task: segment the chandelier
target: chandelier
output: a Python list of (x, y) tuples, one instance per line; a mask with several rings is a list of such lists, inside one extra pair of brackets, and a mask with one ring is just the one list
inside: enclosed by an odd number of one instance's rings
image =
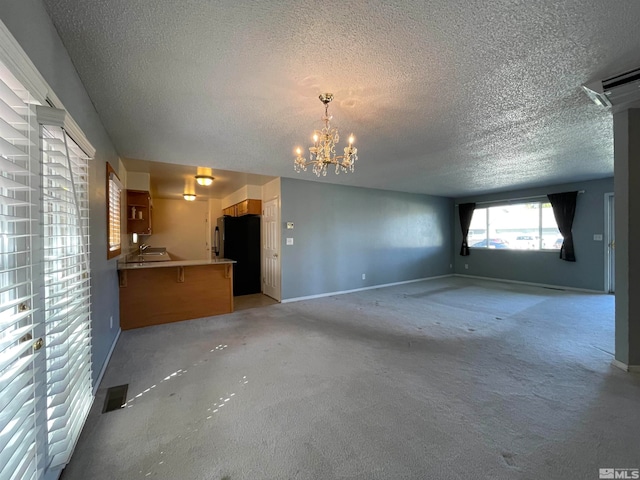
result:
[(319, 96), (320, 101), (325, 105), (325, 113), (322, 119), (325, 125), (321, 130), (315, 130), (313, 134), (314, 145), (309, 148), (310, 156), (309, 160), (302, 156), (302, 150), (299, 148), (296, 149), (297, 156), (294, 162), (294, 169), (298, 174), (301, 170), (306, 171), (308, 166), (312, 165), (314, 173), (318, 176), (326, 176), (328, 165), (335, 165), (335, 173), (338, 174), (342, 171), (346, 173), (354, 171), (354, 165), (357, 158), (357, 149), (353, 146), (354, 138), (353, 134), (349, 135), (348, 146), (344, 147), (344, 155), (336, 155), (336, 144), (339, 140), (339, 136), (337, 128), (331, 127), (329, 122), (333, 118), (328, 113), (328, 105), (333, 99), (333, 93), (324, 93)]

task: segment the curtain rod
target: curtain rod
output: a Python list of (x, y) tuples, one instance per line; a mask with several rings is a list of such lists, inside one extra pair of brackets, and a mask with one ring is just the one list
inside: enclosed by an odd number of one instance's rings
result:
[[(495, 203), (501, 203), (518, 201), (535, 199), (546, 198), (545, 193), (540, 195), (526, 197), (522, 197), (506, 199), (477, 202), (475, 201), (476, 205), (490, 204)], [(581, 194), (585, 193), (585, 190), (579, 190), (577, 194)], [(459, 204), (455, 204), (455, 206), (459, 206)]]

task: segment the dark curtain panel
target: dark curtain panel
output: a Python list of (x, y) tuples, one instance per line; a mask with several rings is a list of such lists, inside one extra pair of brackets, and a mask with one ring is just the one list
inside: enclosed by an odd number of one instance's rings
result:
[(469, 229), (476, 203), (467, 203), (465, 204), (459, 204), (459, 214), (460, 222), (462, 233), (462, 243), (460, 253), (461, 256), (469, 256), (470, 252), (467, 241)]
[(560, 259), (567, 261), (576, 262), (574, 250), (574, 246), (572, 234), (572, 228), (576, 207), (576, 203), (578, 191), (570, 192), (546, 195), (551, 203), (558, 228), (564, 239), (560, 252)]

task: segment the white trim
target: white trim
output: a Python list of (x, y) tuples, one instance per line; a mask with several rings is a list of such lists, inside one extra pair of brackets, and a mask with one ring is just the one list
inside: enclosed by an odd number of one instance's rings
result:
[(16, 78), (24, 87), (28, 89), (32, 97), (40, 103), (45, 105), (50, 88), (33, 63), (14, 37), (4, 23), (0, 19), (0, 59), (11, 71)]
[[(55, 107), (66, 111), (65, 107), (14, 37), (4, 23), (0, 19), (0, 59), (23, 86), (28, 89), (32, 97), (42, 105), (46, 105), (48, 101)], [(79, 126), (67, 111), (63, 126), (69, 135), (89, 157), (94, 158), (96, 150), (91, 144)]]
[(105, 372), (120, 336), (121, 330), (119, 327), (116, 336), (113, 342), (107, 355), (101, 370), (99, 374), (95, 384), (93, 387), (93, 396), (95, 397), (97, 391), (104, 376)]
[(626, 372), (633, 373), (640, 373), (640, 365), (628, 365), (622, 362), (615, 359), (611, 361), (611, 365), (620, 369)]
[(64, 120), (64, 128), (69, 135), (88, 156), (93, 159), (95, 156), (96, 150), (86, 137), (82, 130), (69, 113), (61, 102), (50, 89), (49, 92), (49, 99), (54, 106), (56, 108), (64, 110), (66, 113)]
[(470, 275), (460, 274), (454, 274), (454, 276), (468, 278), (492, 281), (505, 283), (509, 283), (548, 288), (564, 290), (576, 291), (581, 292), (602, 294), (607, 293), (600, 290), (596, 290), (579, 288), (560, 285), (556, 285), (539, 283), (520, 281), (505, 279), (487, 277)]
[(289, 303), (306, 300), (321, 298), (330, 296), (346, 294), (369, 290), (389, 287), (398, 285), (414, 283), (450, 277), (455, 276), (452, 274), (447, 274), (438, 276), (421, 278), (412, 280), (383, 284), (360, 288), (348, 290), (332, 292), (314, 295), (285, 299), (281, 300), (281, 303)]

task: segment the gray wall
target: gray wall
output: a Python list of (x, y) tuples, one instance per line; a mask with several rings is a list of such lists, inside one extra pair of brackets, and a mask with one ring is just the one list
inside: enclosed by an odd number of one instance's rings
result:
[[(117, 170), (118, 158), (116, 152), (50, 19), (41, 0), (18, 0), (0, 2), (0, 18), (8, 28), (95, 148), (97, 154), (91, 164), (90, 176), (92, 303), (92, 337), (93, 379), (94, 385), (116, 335), (119, 323), (119, 295), (115, 260), (106, 261), (106, 213), (105, 178), (107, 160)], [(110, 328), (110, 317), (113, 317), (114, 328)]]
[[(333, 185), (303, 180), (281, 178), (282, 216), (282, 299), (289, 299), (447, 274), (452, 273), (452, 220), (453, 200), (448, 198)], [(286, 246), (286, 237), (294, 238), (294, 246)], [(294, 230), (286, 230), (286, 222), (294, 222)], [(366, 274), (366, 280), (361, 280), (362, 273)]]
[[(586, 289), (604, 291), (605, 265), (605, 248), (604, 241), (593, 241), (593, 234), (605, 234), (605, 193), (613, 192), (613, 178), (592, 181), (559, 185), (480, 196), (458, 198), (455, 203), (479, 202), (524, 197), (585, 189), (585, 193), (578, 196), (573, 229), (576, 259), (576, 263), (559, 260), (557, 252), (514, 250), (472, 249), (470, 256), (464, 257), (460, 256), (461, 233), (457, 206), (454, 210), (455, 236), (454, 252), (455, 256), (455, 273), (494, 278)], [(464, 264), (468, 264), (469, 268), (465, 269)]]

